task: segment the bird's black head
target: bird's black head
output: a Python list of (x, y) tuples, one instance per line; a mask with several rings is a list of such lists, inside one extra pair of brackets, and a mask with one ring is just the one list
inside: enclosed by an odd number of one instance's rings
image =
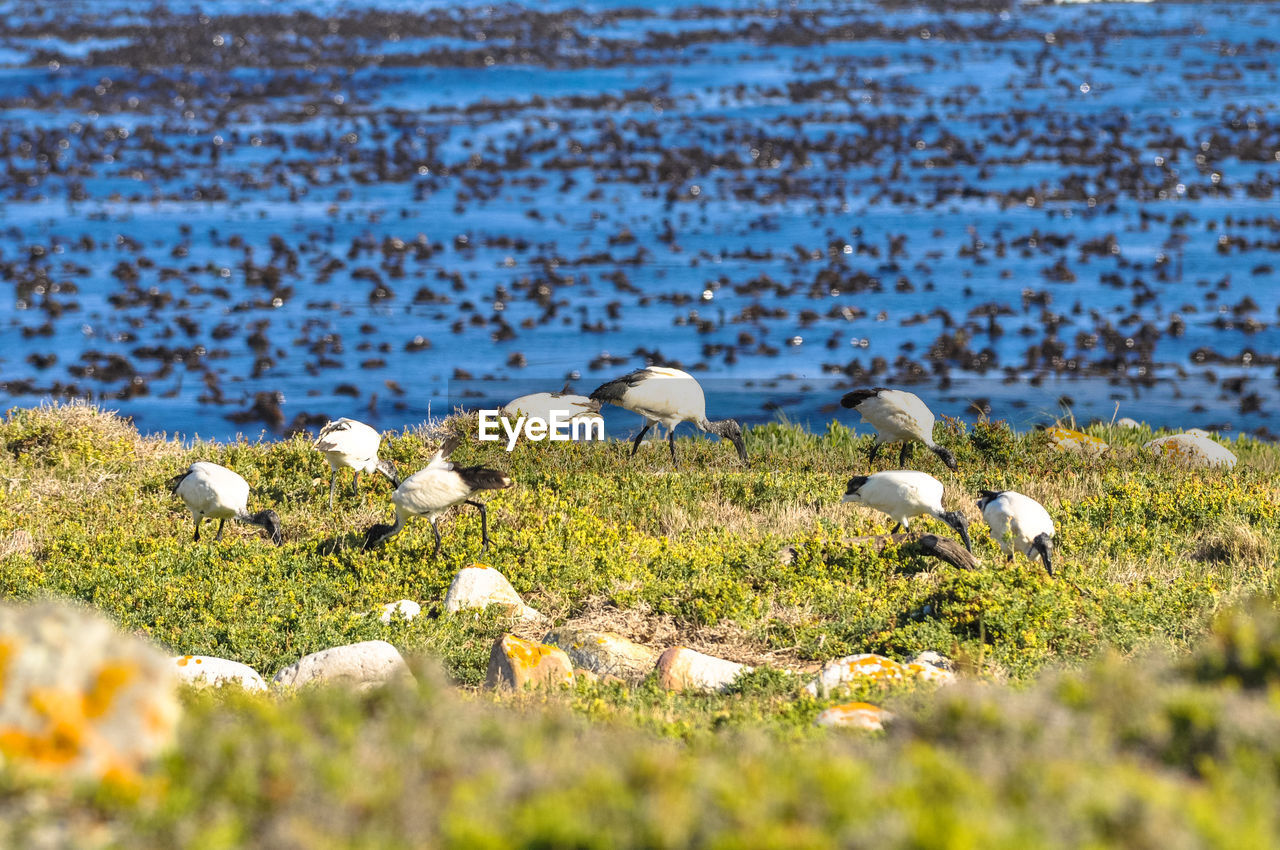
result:
[(855, 501), (861, 501), (859, 492), (861, 488), (868, 480), (868, 476), (854, 476), (848, 481), (847, 488), (842, 501), (846, 502)]
[(394, 526), (390, 524), (376, 524), (368, 529), (365, 534), (362, 548), (367, 550), (380, 545), (391, 536), (394, 531)]
[(941, 518), (952, 528), (958, 533), (966, 549), (972, 553), (972, 548), (970, 536), (968, 532), (968, 520), (960, 511), (951, 511), (943, 514)]
[(283, 544), (283, 540), (280, 525), (279, 518), (275, 511), (271, 510), (264, 510), (254, 514), (250, 518), (250, 522), (263, 528), (275, 545), (280, 546)]
[(395, 463), (389, 460), (379, 459), (377, 466), (377, 471), (385, 476), (392, 484), (393, 488), (398, 488), (401, 482)]
[(932, 446), (932, 450), (951, 471), (958, 471), (958, 465), (954, 455), (949, 449), (941, 446)]
[(741, 459), (745, 465), (750, 466), (750, 462), (746, 451), (741, 427), (735, 420), (727, 419), (708, 423), (708, 430), (723, 438), (730, 440), (734, 445)]
[(1046, 570), (1050, 576), (1053, 576), (1053, 571), (1051, 563), (1053, 548), (1052, 538), (1046, 533), (1042, 533), (1035, 538), (1032, 543), (1032, 550), (1038, 553), (1041, 557)]

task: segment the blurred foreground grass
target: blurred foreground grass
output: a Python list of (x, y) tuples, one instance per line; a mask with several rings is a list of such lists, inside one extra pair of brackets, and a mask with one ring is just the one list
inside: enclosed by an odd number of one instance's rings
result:
[[(497, 696), (478, 691), (492, 640), (511, 626), (496, 615), (448, 617), (439, 606), (452, 575), (478, 556), (479, 518), (471, 508), (442, 520), (445, 555), (432, 560), (430, 528), (418, 521), (380, 551), (359, 551), (360, 531), (390, 514), (385, 481), (372, 482), (328, 512), (327, 467), (304, 439), (216, 446), (140, 438), (126, 423), (81, 405), (14, 411), (0, 426), (0, 594), (24, 599), (49, 594), (81, 598), (177, 652), (217, 655), (249, 663), (266, 675), (318, 648), (381, 637), (419, 659), (421, 686), (360, 696), (318, 691), (291, 701), (191, 694), (178, 750), (136, 798), (50, 794), (32, 815), (26, 790), (0, 785), (0, 805), (13, 841), (53, 822), (124, 830), (120, 846), (601, 846), (1153, 846), (1265, 846), (1280, 840), (1275, 802), (1280, 766), (1280, 629), (1269, 601), (1211, 622), (1230, 603), (1274, 596), (1280, 535), (1277, 447), (1245, 440), (1231, 445), (1242, 461), (1234, 472), (1186, 470), (1140, 454), (1147, 430), (1091, 429), (1114, 449), (1096, 460), (1051, 451), (1043, 434), (1015, 435), (998, 423), (948, 424), (941, 439), (958, 453), (960, 473), (919, 460), (948, 486), (947, 504), (969, 512), (982, 569), (967, 573), (897, 551), (842, 542), (888, 529), (881, 516), (839, 503), (848, 475), (867, 472), (866, 441), (838, 424), (815, 436), (778, 424), (747, 433), (754, 466), (743, 471), (728, 448), (699, 438), (680, 446), (685, 472), (672, 473), (664, 450), (644, 451), (628, 464), (623, 445), (522, 444), (511, 454), (471, 442), (456, 457), (507, 469), (518, 488), (488, 500), (494, 545), (487, 560), (552, 619), (614, 630), (658, 647), (679, 644), (773, 669), (757, 670), (726, 695), (669, 695), (655, 686), (583, 685), (565, 695)], [(898, 658), (927, 648), (956, 659), (969, 684), (942, 691), (868, 685), (853, 695), (889, 706), (900, 718), (883, 737), (831, 733), (811, 726), (816, 713), (837, 699), (799, 696), (800, 671), (849, 652), (878, 651)], [(254, 487), (250, 505), (280, 511), (287, 544), (277, 550), (249, 526), (229, 526), (224, 542), (192, 544), (190, 515), (163, 482), (196, 458), (232, 466)], [(1058, 520), (1057, 580), (1029, 561), (1004, 562), (972, 505), (978, 489), (1008, 487), (1040, 499)], [(413, 432), (390, 439), (388, 452), (407, 473), (424, 464), (436, 442)], [(370, 612), (402, 596), (424, 602), (424, 617), (383, 626)]]

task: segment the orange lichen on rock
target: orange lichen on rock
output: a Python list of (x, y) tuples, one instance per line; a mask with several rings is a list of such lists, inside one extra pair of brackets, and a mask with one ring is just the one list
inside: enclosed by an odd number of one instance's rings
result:
[(1075, 451), (1087, 454), (1100, 454), (1108, 450), (1109, 446), (1105, 441), (1079, 431), (1060, 427), (1053, 427), (1046, 430), (1053, 448), (1060, 451)]
[(527, 687), (556, 687), (574, 684), (573, 666), (567, 654), (557, 647), (525, 640), (507, 633), (495, 642), (492, 649), (485, 684), (490, 687), (509, 687), (515, 690), (521, 690)]
[(893, 715), (880, 707), (864, 702), (851, 702), (830, 707), (819, 714), (815, 721), (816, 726), (836, 726), (862, 729), (869, 731), (882, 731), (884, 723), (892, 719)]

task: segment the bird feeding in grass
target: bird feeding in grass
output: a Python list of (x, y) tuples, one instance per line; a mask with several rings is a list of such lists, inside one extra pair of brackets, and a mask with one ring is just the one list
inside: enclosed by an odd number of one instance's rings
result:
[(853, 409), (860, 413), (863, 421), (876, 429), (876, 436), (869, 455), (869, 461), (873, 463), (882, 444), (902, 442), (899, 461), (904, 466), (913, 454), (915, 442), (922, 443), (939, 457), (950, 470), (957, 470), (957, 463), (951, 451), (935, 443), (933, 436), (935, 416), (918, 396), (909, 392), (878, 387), (851, 391), (844, 395), (841, 401), (842, 406)]
[(521, 415), (550, 422), (554, 413), (560, 413), (565, 420), (589, 419), (594, 420), (600, 418), (601, 403), (584, 396), (571, 393), (568, 384), (558, 393), (537, 393), (525, 395), (508, 402), (500, 411), (505, 415), (514, 417)]
[(1055, 530), (1054, 523), (1045, 508), (1036, 500), (1014, 491), (997, 491), (983, 490), (977, 504), (994, 538), (1007, 558), (1012, 560), (1015, 550), (1032, 560), (1040, 556), (1048, 575), (1053, 576), (1051, 560)]
[(391, 461), (377, 458), (382, 437), (377, 430), (361, 422), (344, 417), (326, 424), (312, 446), (324, 454), (331, 468), (329, 499), (331, 511), (334, 506), (334, 496), (339, 470), (353, 469), (352, 493), (358, 494), (359, 473), (364, 472), (379, 472), (391, 481), (393, 488), (399, 486), (400, 480), (395, 467)]
[(888, 471), (865, 476), (856, 476), (850, 479), (842, 501), (863, 504), (886, 514), (897, 523), (890, 532), (895, 532), (900, 528), (909, 529), (909, 521), (912, 517), (929, 515), (944, 522), (958, 533), (966, 549), (973, 552), (968, 531), (968, 521), (960, 511), (944, 511), (942, 506), (943, 484), (931, 475), (916, 471)]
[(252, 514), (247, 511), (249, 485), (242, 477), (230, 469), (214, 463), (201, 461), (192, 464), (186, 472), (171, 479), (169, 485), (172, 492), (182, 498), (193, 515), (195, 523), (194, 541), (200, 541), (200, 525), (205, 518), (217, 518), (219, 523), (215, 540), (221, 540), (226, 520), (230, 518), (262, 527), (277, 546), (283, 544), (278, 515), (272, 510), (265, 510)]
[(403, 480), (392, 494), (391, 500), (395, 508), (395, 520), (393, 524), (377, 524), (366, 532), (364, 546), (368, 548), (379, 545), (401, 531), (406, 521), (411, 517), (424, 516), (430, 520), (435, 539), (434, 557), (441, 551), (441, 538), (437, 519), (452, 506), (465, 503), (478, 508), (482, 523), (482, 553), (488, 550), (487, 513), (484, 503), (472, 500), (471, 496), (485, 490), (502, 490), (513, 486), (512, 480), (500, 471), (480, 466), (465, 467), (449, 462), (447, 458), (461, 440), (456, 436), (448, 439), (432, 458), (426, 467)]
[(634, 456), (645, 434), (656, 424), (661, 423), (668, 431), (668, 442), (673, 465), (679, 469), (674, 444), (674, 428), (682, 422), (689, 422), (703, 431), (713, 433), (732, 442), (744, 464), (750, 465), (739, 424), (731, 419), (713, 421), (706, 419), (705, 396), (699, 383), (688, 373), (668, 367), (648, 367), (630, 373), (601, 385), (589, 396), (592, 401), (610, 403), (639, 414), (646, 419), (646, 424), (634, 439), (630, 457)]

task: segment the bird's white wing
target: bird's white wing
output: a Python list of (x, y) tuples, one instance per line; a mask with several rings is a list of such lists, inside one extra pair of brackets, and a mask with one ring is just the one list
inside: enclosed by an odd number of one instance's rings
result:
[(192, 464), (190, 472), (177, 487), (176, 492), (191, 509), (210, 516), (229, 515), (246, 509), (250, 487), (243, 478), (233, 471), (217, 464), (202, 461)]
[(677, 370), (654, 367), (648, 370), (648, 376), (642, 381), (627, 390), (622, 400), (625, 407), (651, 419), (668, 422), (705, 420), (705, 396), (698, 382), (686, 373)]
[(896, 390), (885, 390), (861, 403), (856, 408), (865, 422), (875, 427), (884, 442), (893, 442), (906, 439), (924, 440), (931, 443), (935, 419), (933, 414), (918, 396), (908, 392)]
[(313, 445), (318, 450), (324, 452), (338, 452), (354, 457), (365, 459), (376, 457), (382, 437), (375, 429), (361, 422), (347, 418), (343, 418), (325, 425)]
[(441, 512), (450, 506), (467, 498), (471, 492), (459, 475), (450, 468), (433, 467), (429, 466), (404, 480), (391, 497), (393, 504), (412, 515), (429, 515)]

